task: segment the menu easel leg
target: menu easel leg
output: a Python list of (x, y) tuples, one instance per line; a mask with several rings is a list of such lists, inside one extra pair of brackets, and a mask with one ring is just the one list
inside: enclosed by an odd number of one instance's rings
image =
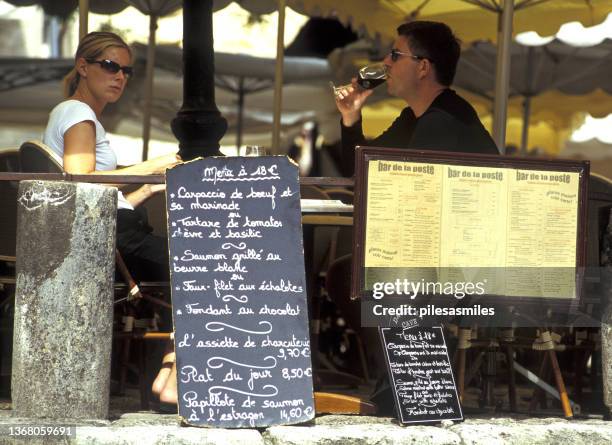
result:
[[(541, 378), (545, 378), (544, 375), (548, 362), (550, 362), (550, 368), (554, 376), (560, 400), (565, 418), (573, 418), (573, 414), (568, 395), (557, 359), (551, 334), (549, 330), (542, 329), (534, 348), (544, 352), (539, 374)], [(533, 397), (530, 404), (530, 410), (534, 410), (541, 390), (538, 388), (534, 393)]]
[[(529, 411), (535, 411), (538, 401), (540, 401), (542, 396), (544, 395), (544, 391), (537, 385), (533, 392), (529, 407)], [(537, 375), (542, 379), (545, 379), (545, 375), (548, 369), (548, 356), (549, 355), (545, 354), (541, 356), (541, 361), (539, 371)]]
[(570, 418), (574, 416), (569, 401), (569, 399), (557, 359), (556, 354), (554, 350), (548, 350), (547, 352), (549, 356), (556, 382), (559, 393), (561, 404), (566, 418)]
[(509, 407), (511, 412), (516, 412), (517, 408), (516, 391), (516, 386), (514, 364), (514, 349), (513, 342), (515, 341), (514, 334), (514, 329), (510, 328), (502, 331), (502, 336), (501, 341), (505, 346), (505, 352), (508, 369), (508, 385)]
[(465, 378), (466, 358), (467, 350), (470, 346), (471, 332), (471, 328), (462, 328), (459, 330), (459, 334), (457, 350), (458, 357), (457, 368), (457, 372), (458, 376), (457, 379), (459, 399), (462, 403), (464, 398)]

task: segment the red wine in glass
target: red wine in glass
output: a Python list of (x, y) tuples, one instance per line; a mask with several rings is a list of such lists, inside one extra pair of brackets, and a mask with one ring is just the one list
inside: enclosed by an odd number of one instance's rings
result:
[(357, 83), (364, 89), (372, 89), (385, 82), (387, 77), (386, 68), (384, 64), (375, 64), (366, 66), (360, 69), (357, 79)]
[[(361, 89), (372, 89), (386, 81), (387, 77), (386, 68), (384, 64), (380, 63), (369, 65), (360, 69), (357, 78), (357, 82)], [(333, 82), (329, 82), (335, 96), (337, 99), (342, 91), (347, 89), (352, 85), (348, 84), (340, 86), (335, 86)]]
[(357, 83), (364, 89), (372, 89), (385, 82), (386, 78), (367, 79), (363, 78), (360, 76), (358, 76)]

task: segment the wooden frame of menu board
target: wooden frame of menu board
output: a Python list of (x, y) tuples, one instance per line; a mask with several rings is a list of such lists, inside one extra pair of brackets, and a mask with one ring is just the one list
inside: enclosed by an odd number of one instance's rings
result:
[[(519, 268), (539, 268), (535, 263), (551, 252), (546, 261), (556, 258), (564, 264), (549, 267), (577, 270), (585, 266), (587, 194), (589, 162), (552, 159), (537, 159), (465, 153), (368, 147), (358, 147), (356, 151), (353, 265), (351, 284), (351, 299), (373, 293), (365, 289), (366, 270), (385, 270), (373, 268), (406, 268), (425, 267), (438, 268), (448, 264), (461, 267)], [(544, 297), (550, 305), (580, 301), (581, 287), (574, 274), (572, 297), (556, 298), (554, 293), (546, 295), (525, 295), (524, 291), (486, 292), (485, 299), (503, 296), (513, 303), (538, 303)], [(471, 232), (451, 232), (458, 227), (467, 227), (476, 217), (469, 215), (480, 211), (491, 206), (493, 216), (477, 219), (484, 227), (470, 228)], [(479, 246), (495, 245), (492, 256), (481, 256)], [(543, 244), (525, 242), (530, 236), (546, 239), (545, 249), (537, 247)], [(437, 238), (419, 237), (431, 228), (432, 233), (438, 230)], [(423, 233), (412, 235), (402, 227), (420, 228)], [(537, 218), (542, 218), (543, 208), (547, 224), (537, 223)], [(525, 222), (532, 232), (523, 234)], [(426, 244), (415, 251), (416, 241)], [(544, 224), (552, 235), (547, 239)], [(464, 257), (456, 257), (462, 248)], [(472, 242), (473, 252), (466, 248)], [(524, 253), (531, 247), (531, 256)], [(482, 236), (496, 231), (500, 234)], [(463, 259), (467, 264), (456, 264)], [(496, 235), (494, 240), (484, 238)]]

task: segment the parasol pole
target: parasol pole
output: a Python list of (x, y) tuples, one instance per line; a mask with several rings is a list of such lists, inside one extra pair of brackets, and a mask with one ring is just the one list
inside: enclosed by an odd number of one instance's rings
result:
[(272, 153), (279, 153), (280, 149), (280, 131), (281, 117), (282, 97), (283, 75), (284, 53), (284, 29), (286, 0), (278, 0), (278, 20), (277, 43), (277, 50), (275, 70), (274, 99), (274, 115), (273, 122), (272, 145)]
[(236, 155), (240, 155), (240, 148), (242, 144), (243, 121), (244, 107), (245, 88), (244, 87), (244, 77), (240, 75), (238, 86), (237, 122), (236, 127)]
[(88, 24), (89, 4), (89, 0), (79, 0), (78, 7), (79, 5), (79, 41), (88, 33)]
[(514, 7), (514, 0), (504, 0), (502, 13), (498, 17), (498, 40), (494, 105), (493, 138), (501, 154), (505, 154), (506, 121), (510, 75), (510, 51), (512, 39), (512, 31)]
[(530, 117), (531, 107), (531, 96), (525, 96), (523, 103), (523, 121), (522, 126), (521, 141), (520, 154), (524, 156), (527, 154), (528, 146), (528, 138)]
[(151, 14), (150, 19), (149, 36), (147, 50), (147, 59), (145, 77), (144, 102), (143, 107), (143, 123), (142, 136), (143, 140), (142, 159), (143, 161), (148, 160), (151, 123), (152, 105), (153, 87), (155, 60), (156, 38), (156, 34), (158, 18), (156, 14)]
[(528, 148), (528, 138), (531, 108), (531, 102), (534, 89), (534, 48), (529, 46), (527, 56), (526, 75), (527, 89), (523, 103), (523, 117), (520, 153), (523, 156), (527, 154)]

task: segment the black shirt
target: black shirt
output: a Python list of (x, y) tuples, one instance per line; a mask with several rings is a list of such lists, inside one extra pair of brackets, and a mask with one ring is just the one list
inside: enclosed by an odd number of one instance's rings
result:
[(353, 164), (355, 145), (366, 145), (378, 147), (418, 149), (489, 154), (499, 154), (498, 150), (493, 140), (480, 121), (473, 107), (451, 89), (447, 89), (438, 95), (424, 114), (417, 118), (410, 107), (404, 108), (399, 116), (385, 132), (367, 143), (363, 134), (361, 120), (349, 128), (341, 124), (343, 158), (347, 171), (352, 171), (348, 164)]

